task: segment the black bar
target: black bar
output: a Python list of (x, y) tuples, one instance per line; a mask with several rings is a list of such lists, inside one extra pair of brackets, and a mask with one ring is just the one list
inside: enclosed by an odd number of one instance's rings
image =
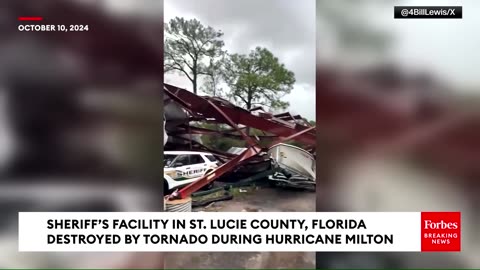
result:
[(461, 6), (394, 6), (394, 18), (397, 19), (462, 19), (463, 11)]

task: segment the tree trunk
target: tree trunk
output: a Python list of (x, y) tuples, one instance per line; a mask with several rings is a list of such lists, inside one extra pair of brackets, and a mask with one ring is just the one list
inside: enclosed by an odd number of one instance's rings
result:
[(193, 84), (193, 93), (196, 94), (197, 94), (197, 75), (195, 72), (193, 75), (192, 86)]
[(216, 97), (216, 80), (215, 76), (212, 76), (212, 84), (213, 92), (213, 96)]
[[(246, 106), (247, 110), (250, 111), (252, 105), (252, 101), (253, 97), (252, 90), (248, 89), (247, 103)], [(251, 135), (250, 133), (250, 127), (247, 126), (246, 131), (247, 136), (251, 137), (249, 136)], [(249, 146), (247, 142), (246, 143), (247, 148)]]
[(195, 58), (193, 62), (192, 77), (193, 93), (196, 94), (197, 94), (197, 78), (198, 74), (197, 67), (197, 61)]

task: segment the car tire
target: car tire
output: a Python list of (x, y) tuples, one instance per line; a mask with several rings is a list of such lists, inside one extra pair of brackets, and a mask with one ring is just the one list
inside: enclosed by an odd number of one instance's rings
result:
[[(216, 181), (212, 181), (212, 182), (202, 188), (202, 190), (209, 190), (213, 189), (214, 185), (214, 182)], [(205, 175), (211, 172), (212, 171), (208, 171), (204, 173), (206, 174)]]
[(276, 188), (278, 186), (278, 182), (273, 180), (268, 179), (266, 180), (267, 182), (269, 187), (274, 188)]
[(163, 190), (164, 195), (166, 195), (170, 194), (169, 186), (167, 180), (164, 179)]
[(214, 181), (210, 183), (205, 187), (207, 188), (205, 189), (210, 190), (214, 188)]

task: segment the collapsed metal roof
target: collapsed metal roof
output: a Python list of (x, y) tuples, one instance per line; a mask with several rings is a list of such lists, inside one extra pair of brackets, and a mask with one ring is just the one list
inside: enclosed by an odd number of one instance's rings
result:
[[(168, 84), (164, 84), (165, 115), (167, 122), (166, 126), (168, 135), (182, 137), (191, 144), (201, 144), (184, 135), (220, 134), (224, 136), (244, 140), (247, 146), (239, 153), (222, 153), (230, 158), (226, 163), (187, 186), (169, 196), (169, 199), (185, 198), (202, 187), (236, 168), (240, 163), (267, 151), (270, 147), (260, 147), (261, 136), (253, 137), (245, 133), (245, 128), (254, 128), (266, 132), (266, 137), (275, 140), (269, 146), (273, 146), (292, 139), (302, 143), (314, 149), (316, 144), (315, 128), (309, 124), (300, 116), (293, 116), (288, 113), (277, 114), (257, 113), (243, 109), (225, 100), (213, 97), (201, 97), (187, 90)], [(190, 124), (195, 121), (211, 122), (231, 126), (230, 130), (214, 130), (200, 127)], [(208, 150), (215, 153), (213, 149)]]

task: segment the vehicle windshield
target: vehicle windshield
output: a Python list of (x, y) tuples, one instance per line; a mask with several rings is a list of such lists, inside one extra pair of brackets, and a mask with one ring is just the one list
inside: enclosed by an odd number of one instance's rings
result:
[(173, 162), (178, 155), (166, 154), (164, 156), (164, 167), (170, 167), (173, 163)]

